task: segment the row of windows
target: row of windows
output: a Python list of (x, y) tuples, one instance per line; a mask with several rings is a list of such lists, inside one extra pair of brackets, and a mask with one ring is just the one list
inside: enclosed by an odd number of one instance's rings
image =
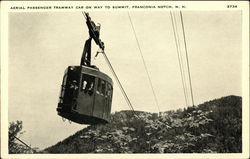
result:
[[(89, 93), (87, 94), (92, 95), (94, 91), (95, 83), (95, 77), (83, 74), (82, 79), (82, 85), (81, 90), (85, 92), (83, 93)], [(112, 86), (110, 84), (103, 80), (99, 78), (98, 78), (97, 82), (97, 86), (96, 93), (104, 96), (111, 96), (112, 94)]]
[(105, 81), (101, 79), (98, 79), (97, 92), (98, 94), (107, 96), (111, 97), (112, 93), (112, 86), (108, 83)]

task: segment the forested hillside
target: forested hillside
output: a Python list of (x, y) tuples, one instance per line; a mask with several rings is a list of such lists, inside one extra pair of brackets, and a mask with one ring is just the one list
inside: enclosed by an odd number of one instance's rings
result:
[(222, 98), (209, 101), (194, 107), (189, 107), (183, 110), (169, 111), (162, 113), (159, 115), (146, 112), (136, 112), (136, 116), (130, 111), (125, 111), (117, 112), (111, 115), (111, 122), (104, 125), (96, 125), (87, 127), (53, 146), (49, 147), (44, 150), (45, 153), (194, 153), (237, 153), (242, 152), (242, 101), (241, 97), (235, 96), (222, 97)]

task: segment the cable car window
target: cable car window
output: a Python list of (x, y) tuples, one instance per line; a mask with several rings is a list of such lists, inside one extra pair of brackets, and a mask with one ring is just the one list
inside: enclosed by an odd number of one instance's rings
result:
[(104, 95), (105, 95), (105, 81), (102, 80), (101, 83), (101, 94)]
[(107, 96), (110, 97), (111, 97), (112, 88), (110, 84), (108, 84)]
[(61, 92), (59, 98), (59, 103), (63, 103), (64, 93), (65, 95), (65, 90), (67, 79), (67, 73), (66, 70), (63, 78), (63, 81), (61, 87)]
[(83, 81), (82, 89), (85, 90), (86, 89), (87, 81)]
[(101, 79), (98, 78), (97, 91), (98, 94), (102, 93), (101, 92)]
[(82, 83), (81, 90), (85, 92), (84, 93), (89, 95), (91, 96), (93, 94), (94, 88), (95, 77), (89, 75), (83, 74), (82, 77)]
[(76, 80), (72, 80), (74, 81), (70, 82), (70, 87), (68, 88), (75, 90), (79, 89), (78, 88), (78, 85)]
[(98, 79), (97, 89), (97, 93), (101, 95), (105, 95), (106, 87), (105, 86), (106, 84), (104, 80), (100, 79)]
[(67, 80), (67, 74), (65, 74), (63, 80), (63, 87), (65, 87)]
[(93, 80), (90, 84), (89, 90), (88, 93), (90, 95), (92, 95), (94, 90), (94, 84)]

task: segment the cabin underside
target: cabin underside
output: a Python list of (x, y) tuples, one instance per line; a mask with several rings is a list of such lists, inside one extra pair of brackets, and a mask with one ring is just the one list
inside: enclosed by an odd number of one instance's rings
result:
[(58, 115), (62, 117), (77, 123), (82, 124), (87, 124), (91, 125), (100, 124), (108, 123), (108, 121), (101, 118), (100, 118), (93, 116), (86, 115), (77, 113), (78, 112), (73, 111), (67, 112), (63, 112), (58, 109), (57, 108), (58, 114)]

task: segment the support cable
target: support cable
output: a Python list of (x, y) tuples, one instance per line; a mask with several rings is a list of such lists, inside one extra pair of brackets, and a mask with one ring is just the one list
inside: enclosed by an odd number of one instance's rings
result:
[(176, 32), (177, 46), (178, 44), (179, 49), (179, 53), (182, 70), (183, 78), (184, 84), (183, 82), (184, 86), (184, 90), (186, 93), (185, 92), (186, 98), (187, 102), (186, 100), (187, 105), (189, 104), (188, 91), (187, 85), (186, 82), (186, 77), (184, 64), (183, 59), (181, 47), (180, 42), (179, 38), (180, 40), (180, 38), (177, 25), (175, 14), (173, 12), (173, 18), (175, 26)]
[(120, 87), (122, 93), (125, 98), (126, 101), (128, 105), (131, 109), (136, 117), (138, 117), (138, 116), (135, 111), (122, 85), (111, 64), (105, 52), (104, 51), (104, 43), (99, 39), (99, 35), (98, 37), (93, 29), (91, 18), (87, 15), (89, 14), (87, 13), (82, 12), (82, 13), (86, 19), (87, 21), (87, 25), (89, 29), (90, 35), (90, 37), (94, 39), (96, 43), (99, 47), (102, 50), (99, 52), (98, 50), (96, 55), (95, 58), (98, 54), (98, 53), (102, 53), (104, 56), (105, 60), (107, 63), (111, 71), (117, 82), (119, 87)]
[(183, 76), (183, 70), (182, 66), (183, 68), (180, 58), (180, 53), (178, 44), (177, 39), (175, 27), (173, 17), (171, 10), (170, 12), (171, 18), (173, 30), (174, 34), (175, 42), (177, 50), (178, 59), (180, 70), (182, 82), (183, 90), (184, 90), (184, 94), (186, 105), (188, 105), (187, 100), (187, 93), (185, 88), (185, 84), (184, 84), (185, 82)]
[(128, 105), (135, 114), (135, 111), (126, 93), (120, 81), (113, 68), (105, 52), (103, 50), (102, 53), (104, 57), (104, 58), (108, 65), (110, 69), (118, 84), (119, 88), (120, 88), (122, 93), (125, 98), (126, 101)]
[(182, 13), (180, 10), (180, 15), (182, 24), (182, 28), (184, 40), (185, 49), (186, 55), (187, 64), (188, 68), (189, 80), (190, 88), (192, 101), (193, 107), (194, 105), (193, 91), (192, 88), (191, 75), (190, 71), (189, 62), (187, 48), (186, 40), (185, 33), (184, 25)]
[(153, 86), (152, 82), (150, 78), (149, 73), (147, 68), (146, 63), (144, 59), (144, 57), (142, 53), (138, 39), (136, 34), (135, 29), (132, 22), (129, 12), (128, 11), (128, 16), (133, 30), (133, 34), (134, 33), (137, 44), (140, 54), (142, 58), (143, 63), (146, 71), (149, 82), (153, 93), (156, 105), (158, 109), (159, 114), (160, 112), (160, 110), (158, 102)]
[(34, 152), (35, 152), (37, 151), (32, 148), (27, 144), (23, 141), (14, 135), (8, 134), (12, 136), (24, 145)]

